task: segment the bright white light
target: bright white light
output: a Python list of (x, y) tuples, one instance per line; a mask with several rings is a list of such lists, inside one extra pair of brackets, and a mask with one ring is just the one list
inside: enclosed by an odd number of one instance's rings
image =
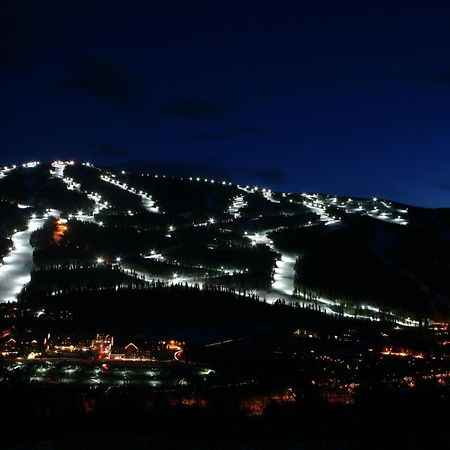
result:
[[(9, 301), (17, 301), (16, 296), (31, 279), (30, 272), (32, 265), (33, 248), (30, 243), (30, 237), (32, 232), (40, 228), (44, 223), (45, 219), (31, 219), (28, 224), (28, 228), (23, 231), (16, 232), (12, 237), (13, 246), (10, 252), (3, 260), (3, 264), (0, 268), (0, 302)], [(57, 211), (52, 211), (53, 214), (57, 215)]]

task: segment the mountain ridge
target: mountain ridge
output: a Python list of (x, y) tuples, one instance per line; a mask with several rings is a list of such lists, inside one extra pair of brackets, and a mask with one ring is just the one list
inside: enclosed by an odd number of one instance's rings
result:
[[(71, 264), (119, 264), (128, 271), (148, 279), (162, 279), (180, 283), (213, 284), (253, 292), (266, 301), (307, 305), (328, 313), (379, 320), (391, 317), (408, 324), (417, 324), (424, 319), (448, 317), (450, 289), (446, 280), (450, 273), (450, 210), (413, 207), (389, 200), (353, 198), (320, 194), (278, 192), (254, 186), (242, 186), (227, 181), (196, 177), (180, 177), (127, 171), (71, 161), (55, 161), (50, 163), (28, 163), (0, 169), (0, 206), (16, 205), (16, 225), (23, 228), (26, 220), (41, 220), (40, 226), (31, 234), (33, 271)], [(8, 244), (14, 234), (3, 218), (2, 254), (6, 259), (10, 252)], [(48, 210), (58, 210), (56, 215)]]

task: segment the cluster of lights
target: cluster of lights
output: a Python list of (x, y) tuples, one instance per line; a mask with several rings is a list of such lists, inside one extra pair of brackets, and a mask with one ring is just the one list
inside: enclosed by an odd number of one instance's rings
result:
[[(305, 194), (305, 193), (301, 195), (308, 200), (303, 201), (303, 204), (314, 212), (319, 214), (320, 220), (326, 224), (324, 225), (330, 225), (340, 222), (335, 216), (331, 216), (327, 213), (326, 208), (326, 203), (319, 198), (318, 194)], [(334, 199), (330, 200), (333, 202)]]
[[(159, 207), (154, 205), (155, 203), (150, 195), (142, 190), (138, 190), (124, 182), (123, 183), (116, 179), (114, 175), (103, 175), (99, 175), (102, 180), (129, 192), (136, 195), (141, 197), (143, 203), (147, 210), (154, 213), (159, 213)], [(127, 172), (123, 171), (120, 173), (124, 174)], [(129, 215), (132, 215), (129, 210)]]
[(10, 252), (4, 259), (0, 269), (0, 301), (16, 301), (17, 296), (25, 285), (31, 281), (30, 268), (32, 266), (33, 248), (30, 243), (30, 239), (31, 233), (39, 228), (44, 222), (47, 217), (51, 214), (57, 215), (57, 211), (48, 209), (42, 218), (38, 219), (32, 217), (28, 224), (28, 228), (23, 231), (14, 230), (12, 237), (13, 245), (9, 250)]
[[(17, 169), (18, 166), (15, 164), (11, 166), (6, 165), (2, 167), (0, 170), (0, 179), (5, 177), (6, 176), (7, 176), (10, 171)], [(21, 167), (26, 168), (33, 168), (40, 164), (40, 162), (38, 161), (31, 161), (33, 162), (28, 162), (21, 164)]]
[(33, 168), (37, 167), (40, 163), (39, 161), (34, 161), (30, 162), (24, 163), (22, 165), (23, 168)]
[[(105, 258), (101, 257), (97, 257), (96, 261), (98, 265), (99, 264), (104, 264), (108, 261)], [(122, 262), (122, 258), (119, 256), (115, 258), (115, 262), (117, 263), (121, 263)]]
[(232, 203), (228, 209), (228, 213), (234, 217), (235, 218), (239, 218), (240, 216), (240, 210), (247, 206), (247, 202), (245, 200), (243, 195), (237, 195), (232, 199)]
[[(64, 171), (66, 166), (69, 165), (73, 166), (75, 164), (74, 161), (55, 161), (52, 163), (53, 171), (50, 171), (51, 175), (61, 179), (69, 190), (81, 192), (81, 184), (76, 182), (75, 182), (73, 178), (64, 176)], [(93, 215), (98, 214), (101, 210), (109, 207), (108, 202), (101, 202), (102, 197), (99, 193), (91, 192), (84, 191), (88, 198), (95, 203), (95, 207), (93, 211)], [(84, 219), (84, 212), (80, 209), (75, 216), (79, 219)], [(91, 163), (83, 163), (84, 166), (92, 167)], [(73, 214), (69, 214), (69, 218), (73, 218)]]
[(280, 203), (280, 201), (273, 198), (273, 195), (272, 190), (268, 189), (263, 189), (262, 192), (265, 199), (273, 203)]
[(398, 224), (404, 225), (408, 224), (407, 220), (400, 215), (408, 213), (407, 209), (398, 209), (395, 217), (393, 213), (394, 209), (392, 205), (387, 202), (381, 201), (376, 197), (373, 197), (370, 202), (356, 201), (351, 198), (348, 198), (339, 202), (337, 197), (328, 198), (317, 194), (304, 194), (301, 195), (306, 198), (304, 205), (312, 209), (316, 209), (321, 216), (321, 220), (328, 220), (328, 224), (334, 223), (338, 220), (334, 217), (331, 218), (326, 212), (328, 206), (335, 206), (344, 209), (346, 213), (350, 214), (355, 213), (361, 213), (377, 219), (387, 221)]

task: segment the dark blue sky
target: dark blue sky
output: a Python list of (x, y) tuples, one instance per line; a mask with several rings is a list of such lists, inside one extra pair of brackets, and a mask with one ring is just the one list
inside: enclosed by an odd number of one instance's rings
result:
[(4, 163), (33, 159), (71, 158), (138, 167), (150, 167), (168, 174), (204, 174), (291, 191), (318, 191), (341, 194), (384, 197), (424, 206), (450, 206), (450, 6), (443, 2), (249, 1), (97, 1), (3, 0), (0, 7), (1, 154)]

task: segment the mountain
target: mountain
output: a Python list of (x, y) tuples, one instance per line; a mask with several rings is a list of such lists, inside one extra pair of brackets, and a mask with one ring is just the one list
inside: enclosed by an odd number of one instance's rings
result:
[(98, 289), (125, 284), (138, 285), (152, 280), (197, 286), (216, 286), (241, 294), (251, 294), (262, 301), (299, 305), (334, 315), (389, 320), (412, 326), (425, 319), (448, 319), (450, 311), (450, 210), (416, 208), (383, 199), (348, 198), (317, 193), (284, 193), (253, 186), (241, 186), (220, 180), (131, 172), (70, 161), (57, 161), (52, 163), (30, 163), (4, 168), (0, 171), (0, 255), (5, 260), (0, 272), (0, 301), (32, 298), (74, 288)]

